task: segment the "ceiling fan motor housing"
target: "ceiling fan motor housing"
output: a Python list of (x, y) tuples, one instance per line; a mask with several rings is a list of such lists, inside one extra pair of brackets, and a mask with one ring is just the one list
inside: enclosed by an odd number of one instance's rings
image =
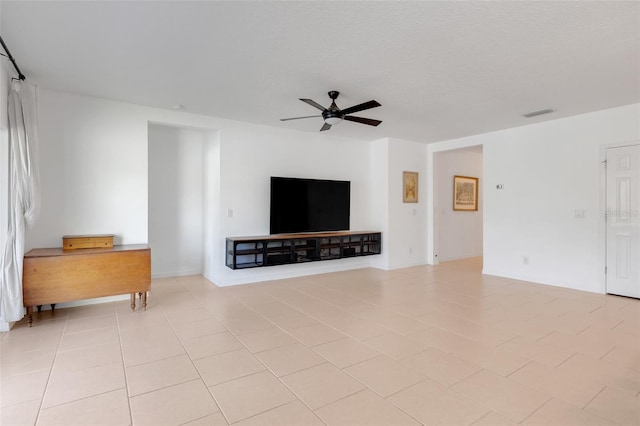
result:
[(336, 105), (335, 101), (339, 95), (339, 91), (329, 91), (328, 94), (332, 100), (332, 104), (326, 109), (322, 112), (322, 116), (325, 121), (329, 118), (335, 118), (344, 119), (344, 115), (341, 111)]
[[(329, 118), (335, 118), (344, 119), (344, 115), (337, 107), (336, 108), (334, 103), (329, 108), (322, 112), (322, 116), (325, 121)], [(331, 108), (335, 107), (335, 109)]]

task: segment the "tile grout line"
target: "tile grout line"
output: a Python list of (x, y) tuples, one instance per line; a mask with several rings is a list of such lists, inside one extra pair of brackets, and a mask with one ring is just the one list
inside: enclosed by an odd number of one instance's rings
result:
[(552, 334), (556, 332), (556, 330), (554, 329), (541, 337), (537, 339), (534, 340), (537, 342), (539, 342)]
[[(200, 380), (207, 390), (211, 398), (216, 405), (219, 411), (223, 416), (227, 424), (231, 424), (230, 423), (227, 416), (224, 412), (221, 406), (213, 393), (211, 389), (206, 383), (199, 369), (198, 369), (186, 348), (182, 339), (178, 336), (172, 323), (168, 318), (165, 311), (160, 304), (158, 306), (169, 326), (182, 347), (193, 368), (194, 368), (197, 373)], [(186, 288), (185, 291), (190, 294), (191, 297), (193, 297)], [(225, 328), (228, 332), (228, 328), (221, 323)], [(181, 283), (180, 285), (184, 288), (185, 287)], [(204, 308), (206, 309), (203, 305), (199, 304)], [(198, 379), (193, 379), (193, 381), (198, 380)], [(166, 386), (169, 387), (176, 385)], [(212, 334), (218, 334), (217, 332)], [(182, 383), (187, 383), (187, 381)], [(193, 419), (189, 421), (196, 420)]]
[(622, 319), (621, 321), (617, 323), (612, 327), (609, 329), (613, 331), (614, 330), (623, 323), (625, 322), (625, 319)]
[[(223, 383), (227, 383), (244, 377), (248, 377), (252, 375), (259, 374), (265, 371), (270, 372), (281, 384), (285, 386), (288, 391), (292, 393), (295, 398), (306, 406), (290, 388), (259, 358), (256, 355), (242, 340), (238, 338), (239, 335), (231, 331), (220, 319), (215, 312), (211, 312), (205, 305), (201, 305), (204, 309), (212, 315), (226, 330), (230, 334), (243, 346), (243, 349), (247, 350), (258, 362), (262, 364), (264, 368), (261, 372), (253, 373), (232, 379), (228, 380)], [(218, 407), (220, 411), (224, 417), (227, 424), (231, 424), (227, 415), (224, 411), (213, 393), (212, 387), (222, 384), (220, 383), (211, 386), (207, 386), (202, 376), (200, 371), (195, 364), (193, 359), (189, 356), (187, 351), (187, 354), (193, 366), (196, 370), (202, 381), (207, 388), (212, 398)], [(246, 307), (267, 321), (273, 324), (282, 331), (286, 333), (286, 331), (282, 329), (278, 326), (270, 321), (252, 308), (241, 301), (240, 301), (235, 297), (231, 295), (231, 299), (237, 302)], [(269, 409), (253, 415), (252, 417), (266, 412), (279, 407), (273, 407)], [(182, 339), (178, 338), (183, 346), (186, 352), (186, 347), (185, 348)], [(169, 322), (171, 329), (175, 331), (172, 324)], [(228, 353), (238, 349), (222, 352), (224, 353)], [(279, 406), (286, 405), (292, 401), (286, 403)], [(213, 357), (220, 354), (214, 354)], [(200, 359), (207, 358), (205, 357), (199, 358)], [(256, 330), (257, 332), (262, 330)], [(242, 419), (238, 421), (246, 420)], [(295, 339), (292, 335), (291, 337)]]
[(529, 362), (513, 371), (504, 377), (506, 379), (508, 378), (519, 371), (523, 369), (534, 362), (535, 361), (531, 360)]
[(490, 411), (469, 425), (470, 426), (472, 426), (476, 424), (480, 421), (488, 416), (492, 413), (497, 413), (495, 410), (491, 409), (490, 410)]
[[(256, 357), (266, 368), (269, 371), (296, 397), (298, 401), (299, 401), (311, 411), (315, 416), (319, 418), (319, 417), (315, 412), (315, 410), (310, 407), (297, 395), (295, 391), (288, 386), (282, 379), (289, 375), (298, 373), (307, 370), (317, 367), (318, 365), (311, 366), (301, 370), (288, 374), (285, 376), (280, 377), (265, 364), (257, 357)], [(364, 389), (358, 391), (346, 396), (342, 397), (337, 400), (324, 405), (323, 407), (337, 402), (354, 395), (367, 389), (371, 391), (375, 394), (379, 396), (386, 401), (386, 398), (373, 390), (359, 380), (330, 361), (318, 354), (322, 358), (326, 361), (324, 362), (333, 366), (356, 381), (364, 386)], [(331, 326), (326, 324), (322, 321), (320, 321), (316, 318), (299, 310), (296, 306), (291, 305), (287, 302), (270, 295), (269, 297), (273, 297), (274, 299), (279, 301), (295, 309), (303, 314), (311, 317), (317, 320), (322, 324), (326, 325), (328, 327), (334, 329)], [(262, 316), (267, 321), (271, 322), (269, 319), (264, 317), (258, 312), (250, 306), (241, 301), (234, 297), (232, 298), (245, 306), (250, 309), (258, 315)], [(397, 407), (400, 411), (415, 419), (414, 417), (407, 413), (399, 407)], [(359, 364), (363, 362), (370, 361), (368, 360), (364, 360), (349, 366), (352, 367)], [(361, 343), (358, 339), (356, 339), (352, 336), (345, 336), (351, 338)], [(299, 344), (305, 346), (305, 348), (312, 350), (311, 348), (307, 348), (308, 347), (300, 342)], [(277, 324), (273, 323), (276, 327), (281, 328)], [(267, 411), (256, 414), (257, 415), (262, 414)], [(377, 356), (384, 356), (384, 354), (381, 354)], [(414, 384), (407, 387), (408, 388), (416, 384)], [(287, 332), (283, 328), (282, 331)], [(233, 332), (232, 335), (236, 336)], [(321, 406), (316, 409), (322, 408)], [(296, 337), (292, 336), (294, 339)], [(336, 340), (341, 340), (340, 338)], [(317, 354), (314, 350), (313, 352)]]
[(619, 346), (615, 345), (613, 347), (599, 358), (596, 359), (600, 360), (604, 360), (605, 357), (612, 352)]
[(63, 337), (69, 320), (67, 312), (67, 316), (65, 319), (65, 323), (59, 338), (54, 357), (51, 364), (45, 387), (42, 394), (38, 411), (35, 422), (37, 424), (40, 418), (40, 416), (43, 410), (43, 406), (44, 402), (53, 372), (54, 366), (55, 366), (55, 362), (58, 356), (58, 351), (62, 342)]
[(127, 400), (127, 404), (129, 415), (130, 425), (134, 425), (133, 411), (132, 409), (131, 398), (129, 390), (128, 379), (126, 370), (126, 366), (124, 356), (124, 352), (121, 333), (120, 324), (120, 314), (119, 316), (116, 308), (116, 322), (118, 333), (118, 341), (120, 349), (120, 356), (122, 363), (123, 372), (125, 384), (125, 389)]
[(298, 402), (302, 403), (305, 407), (309, 408), (310, 412), (314, 414), (320, 421), (326, 425), (326, 423), (321, 420), (313, 410), (312, 410), (298, 398), (297, 401), (289, 401), (266, 410), (252, 415), (248, 417), (238, 420), (232, 423), (227, 422), (230, 425), (236, 424), (247, 420), (264, 414), (275, 410), (285, 406), (293, 403)]
[(600, 391), (584, 405), (581, 409), (587, 409), (585, 408), (598, 397), (608, 386), (604, 385)]
[(579, 336), (584, 332), (592, 328), (593, 326), (594, 325), (589, 325), (587, 326), (583, 329), (581, 330), (577, 333), (574, 334), (577, 336)]
[[(302, 314), (307, 316), (332, 329), (354, 339), (359, 340), (353, 336), (347, 334), (341, 331), (310, 313), (306, 312), (299, 307), (296, 306), (287, 301), (275, 296), (269, 296), (274, 299), (286, 305), (291, 307)], [(358, 319), (365, 321), (372, 321), (365, 318), (357, 315), (350, 312), (345, 309), (331, 303), (325, 301), (315, 296), (313, 296), (296, 289), (290, 290), (296, 292), (301, 295), (317, 301), (324, 304), (341, 311)], [(394, 331), (387, 327), (380, 325), (381, 327), (386, 328), (390, 331)], [(254, 310), (258, 315), (262, 315), (261, 314)], [(271, 322), (269, 319), (263, 316), (266, 319)], [(253, 310), (249, 305), (248, 307)], [(244, 303), (240, 301), (240, 303)]]
[(561, 366), (577, 355), (579, 354), (576, 351), (574, 354), (569, 357), (565, 360), (561, 362), (561, 363), (554, 367), (554, 369), (559, 367)]
[(518, 423), (522, 424), (523, 423), (541, 409), (554, 398), (550, 396), (547, 400), (532, 412), (527, 416), (520, 422)]
[[(467, 398), (482, 407), (490, 411), (496, 411), (487, 406), (482, 402), (474, 398), (456, 391), (452, 387), (463, 380), (466, 380), (482, 372), (487, 370), (481, 368), (481, 369), (468, 376), (461, 380), (449, 386), (444, 385), (429, 377), (427, 377), (423, 380), (417, 383), (413, 384), (390, 395), (386, 397), (380, 396), (386, 401), (390, 403), (397, 408), (411, 417), (415, 419), (421, 424), (424, 424), (420, 420), (416, 418), (407, 412), (402, 408), (389, 399), (390, 398), (410, 388), (430, 380), (443, 386), (445, 390), (461, 396), (462, 397)], [(474, 423), (490, 413), (486, 413), (486, 414), (475, 420), (474, 419)]]

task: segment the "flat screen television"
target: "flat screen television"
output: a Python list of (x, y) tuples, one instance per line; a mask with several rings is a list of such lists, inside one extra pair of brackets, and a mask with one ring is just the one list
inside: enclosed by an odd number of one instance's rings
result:
[(282, 177), (271, 177), (270, 218), (270, 234), (349, 230), (350, 220), (350, 181), (306, 179)]

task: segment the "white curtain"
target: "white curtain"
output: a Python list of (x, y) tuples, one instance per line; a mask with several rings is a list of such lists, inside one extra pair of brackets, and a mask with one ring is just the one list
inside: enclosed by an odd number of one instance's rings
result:
[(24, 315), (22, 288), (23, 259), (25, 246), (25, 228), (34, 222), (38, 216), (40, 200), (39, 193), (37, 113), (37, 87), (30, 85), (23, 81), (12, 81), (8, 101), (9, 145), (9, 182), (10, 187), (9, 204), (9, 219), (6, 242), (1, 259), (0, 306), (0, 331), (8, 331), (9, 323), (20, 320)]

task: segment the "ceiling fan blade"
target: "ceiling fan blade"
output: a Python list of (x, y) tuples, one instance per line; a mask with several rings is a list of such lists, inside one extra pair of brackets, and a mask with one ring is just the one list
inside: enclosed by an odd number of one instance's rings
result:
[(324, 123), (321, 129), (320, 130), (320, 131), (324, 131), (329, 130), (332, 126), (326, 123)]
[(359, 117), (353, 116), (346, 116), (345, 115), (344, 120), (356, 122), (373, 126), (377, 126), (382, 123), (382, 121), (373, 119)]
[(381, 104), (374, 100), (373, 100), (357, 105), (342, 110), (340, 111), (344, 114), (348, 114), (360, 111), (377, 107), (381, 106)]
[(321, 105), (314, 101), (310, 99), (308, 99), (300, 98), (300, 100), (322, 111), (325, 111), (325, 108)]
[(321, 117), (321, 115), (316, 115), (312, 116), (304, 116), (300, 117), (286, 118), (280, 119), (280, 121), (286, 121), (302, 119), (310, 118), (314, 118)]

